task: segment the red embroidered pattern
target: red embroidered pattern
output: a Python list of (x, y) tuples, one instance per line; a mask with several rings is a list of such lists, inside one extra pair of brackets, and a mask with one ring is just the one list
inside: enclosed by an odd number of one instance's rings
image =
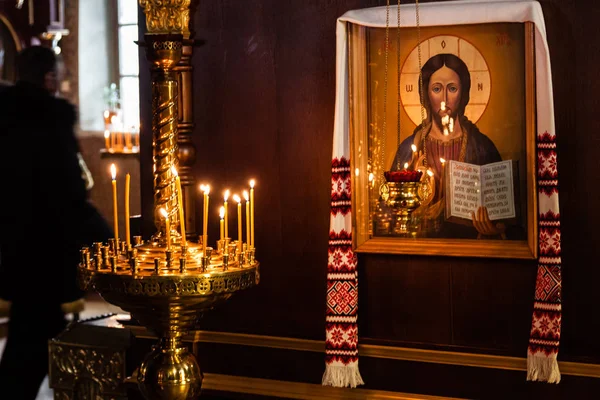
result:
[[(539, 253), (539, 261), (535, 292), (535, 298), (528, 350), (529, 354), (541, 354), (547, 357), (556, 357), (558, 352), (561, 328), (561, 246), (560, 215), (558, 211), (558, 175), (555, 136), (545, 132), (538, 135), (537, 152), (537, 178), (540, 200), (538, 205)], [(548, 208), (554, 206), (555, 211)]]
[(331, 223), (329, 237), (328, 261), (327, 296), (326, 325), (326, 364), (337, 362), (347, 365), (358, 360), (358, 352), (357, 348), (358, 338), (357, 316), (358, 306), (358, 281), (356, 271), (357, 260), (352, 248), (352, 234), (346, 230), (344, 226), (351, 226), (351, 181), (350, 161), (343, 157), (333, 159), (332, 164), (331, 193)]

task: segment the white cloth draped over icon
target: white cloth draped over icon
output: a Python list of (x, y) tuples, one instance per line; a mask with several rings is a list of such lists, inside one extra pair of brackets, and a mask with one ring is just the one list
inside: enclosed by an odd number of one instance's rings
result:
[[(420, 27), (434, 26), (508, 22), (532, 22), (535, 27), (535, 46), (537, 167), (539, 252), (534, 306), (527, 357), (527, 379), (555, 383), (561, 381), (557, 360), (560, 335), (561, 311), (561, 271), (556, 144), (551, 67), (542, 7), (538, 2), (529, 0), (521, 1), (500, 0), (492, 1), (463, 0), (419, 4)], [(332, 164), (332, 188), (327, 286), (326, 343), (326, 367), (321, 384), (342, 387), (355, 387), (363, 383), (358, 367), (358, 280), (356, 257), (351, 248), (352, 238), (352, 222), (350, 206), (351, 194), (348, 79), (348, 41), (347, 30), (350, 23), (369, 27), (386, 28), (386, 6), (349, 11), (337, 19), (336, 66), (336, 90)], [(400, 5), (400, 27), (416, 27), (416, 8), (414, 4)], [(389, 6), (389, 28), (397, 27), (397, 6)]]

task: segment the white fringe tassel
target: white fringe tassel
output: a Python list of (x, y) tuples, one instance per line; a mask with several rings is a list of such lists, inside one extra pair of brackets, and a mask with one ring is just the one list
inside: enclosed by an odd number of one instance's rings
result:
[(348, 387), (355, 388), (359, 385), (364, 385), (364, 382), (360, 374), (358, 367), (358, 362), (347, 365), (327, 365), (322, 380), (322, 385), (326, 386), (343, 387)]
[(559, 383), (561, 379), (561, 375), (556, 357), (547, 357), (543, 355), (532, 354), (528, 354), (527, 359), (527, 381), (544, 381), (550, 383)]

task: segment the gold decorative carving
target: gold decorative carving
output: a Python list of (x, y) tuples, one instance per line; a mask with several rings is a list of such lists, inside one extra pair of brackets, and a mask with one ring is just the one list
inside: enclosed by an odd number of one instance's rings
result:
[(148, 34), (182, 34), (184, 38), (190, 38), (190, 10), (191, 0), (139, 0), (139, 4), (143, 8), (146, 18), (146, 26)]
[(89, 270), (82, 270), (79, 276), (85, 282), (93, 287), (84, 286), (100, 292), (106, 291), (135, 296), (194, 296), (209, 296), (217, 294), (233, 293), (239, 290), (245, 289), (257, 284), (259, 280), (258, 267), (254, 269), (229, 270), (227, 274), (185, 275), (167, 275), (145, 276), (143, 281), (132, 275), (122, 274), (105, 273)]
[(127, 399), (127, 393), (124, 385), (125, 371), (125, 356), (123, 352), (106, 349), (80, 346), (57, 342), (51, 344), (50, 359), (50, 386), (55, 390), (55, 399), (62, 399), (66, 400), (79, 399)]

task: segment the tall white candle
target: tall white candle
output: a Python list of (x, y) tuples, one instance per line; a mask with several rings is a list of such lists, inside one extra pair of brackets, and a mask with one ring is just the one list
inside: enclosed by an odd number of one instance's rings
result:
[(126, 243), (127, 249), (129, 249), (130, 243), (130, 186), (130, 175), (131, 174), (127, 173), (125, 183), (125, 229)]
[(238, 251), (241, 252), (242, 250), (242, 213), (241, 202), (241, 198), (237, 194), (233, 196), (234, 199), (237, 203), (237, 209), (238, 229)]
[(245, 211), (246, 215), (246, 241), (249, 247), (250, 245), (251, 237), (250, 216), (250, 206), (248, 190), (243, 192), (243, 196), (246, 202), (246, 207)]
[(230, 193), (229, 189), (227, 189), (224, 193), (224, 205), (223, 203), (224, 211), (224, 237), (229, 237), (228, 234), (228, 200)]
[(113, 205), (113, 222), (115, 239), (117, 243), (117, 248), (119, 248), (118, 244), (119, 240), (118, 223), (118, 216), (117, 195), (116, 172), (116, 167), (114, 163), (112, 163), (110, 168), (112, 179), (112, 183)]
[(254, 213), (255, 205), (254, 192), (255, 180), (253, 179), (251, 180), (250, 181), (250, 223), (251, 227), (250, 231), (251, 237), (249, 242), (251, 247), (255, 247), (254, 236), (255, 238), (255, 230)]

